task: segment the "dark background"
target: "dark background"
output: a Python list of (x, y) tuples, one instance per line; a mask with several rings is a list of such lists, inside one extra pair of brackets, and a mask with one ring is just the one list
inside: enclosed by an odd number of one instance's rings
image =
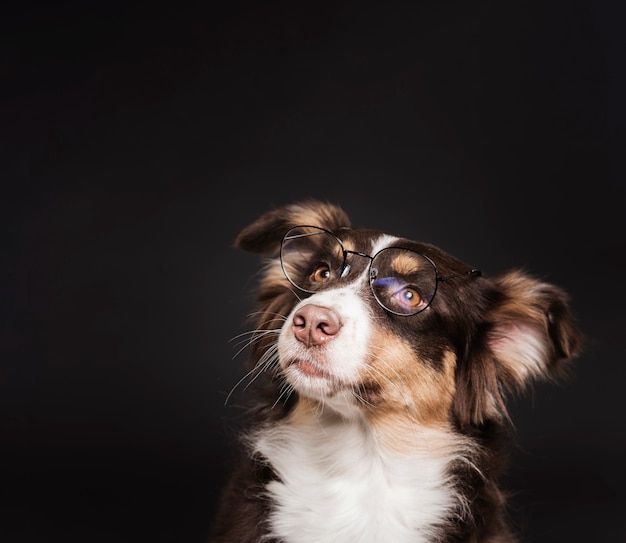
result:
[(342, 205), (356, 223), (431, 242), (492, 274), (517, 266), (567, 289), (588, 342), (568, 386), (540, 386), (527, 398), (511, 402), (521, 444), (508, 482), (514, 490), (515, 522), (530, 542), (626, 542), (624, 523), (624, 330), (625, 95), (624, 21), (615, 5), (600, 1), (285, 2), (256, 7), (198, 2), (147, 3), (113, 1), (5, 3), (0, 21), (0, 178), (1, 182), (0, 381), (0, 539), (4, 542), (97, 541), (201, 542), (227, 465), (242, 386), (225, 407), (225, 397), (242, 375), (245, 356), (232, 338), (244, 331), (258, 260), (231, 247), (238, 231), (271, 207), (313, 195)]

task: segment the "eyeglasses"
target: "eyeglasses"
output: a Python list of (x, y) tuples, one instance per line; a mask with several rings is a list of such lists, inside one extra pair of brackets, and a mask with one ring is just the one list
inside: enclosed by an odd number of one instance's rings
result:
[(352, 255), (369, 259), (368, 276), (370, 287), (375, 299), (381, 307), (393, 314), (403, 316), (410, 316), (422, 312), (430, 306), (437, 291), (439, 283), (461, 276), (481, 276), (481, 269), (472, 269), (466, 272), (445, 276), (439, 275), (436, 265), (429, 257), (411, 249), (400, 247), (385, 247), (373, 255), (346, 249), (340, 239), (330, 231), (316, 226), (296, 226), (287, 231), (281, 242), (280, 260), (283, 271), (287, 279), (299, 290), (309, 293), (315, 293), (329, 286), (336, 284), (350, 274)]

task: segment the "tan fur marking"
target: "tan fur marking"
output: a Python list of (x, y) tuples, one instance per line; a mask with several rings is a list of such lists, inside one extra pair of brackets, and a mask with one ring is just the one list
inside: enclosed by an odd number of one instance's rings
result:
[(337, 243), (334, 256), (337, 260), (338, 261), (342, 261), (344, 255), (340, 245), (338, 244)]
[(339, 207), (328, 204), (320, 203), (310, 203), (307, 205), (294, 205), (289, 207), (291, 218), (294, 225), (308, 225), (324, 227), (339, 222), (346, 226), (350, 225), (347, 217)]
[(346, 241), (342, 240), (342, 241), (344, 248), (345, 249), (351, 251), (356, 251), (355, 245), (353, 241), (352, 240), (348, 240)]
[(420, 269), (420, 265), (419, 261), (410, 255), (405, 253), (403, 253), (395, 257), (392, 263), (392, 265), (396, 272), (403, 275), (408, 275), (416, 273)]
[(364, 381), (380, 388), (366, 415), (381, 432), (394, 448), (401, 449), (414, 442), (414, 432), (417, 427), (444, 428), (449, 427), (449, 416), (455, 392), (455, 356), (450, 352), (446, 353), (439, 368), (418, 359), (410, 346), (402, 339), (388, 332), (378, 332), (372, 339), (370, 347), (372, 352), (371, 361)]

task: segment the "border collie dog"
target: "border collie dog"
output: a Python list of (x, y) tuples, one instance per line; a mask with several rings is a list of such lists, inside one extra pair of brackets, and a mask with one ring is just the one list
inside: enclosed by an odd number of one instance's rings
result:
[(369, 229), (353, 228), (342, 208), (321, 201), (309, 200), (269, 211), (238, 234), (236, 246), (263, 256), (254, 329), (247, 341), (252, 355), (246, 379), (258, 385), (248, 427), (236, 448), (238, 458), (223, 493), (209, 540), (213, 543), (452, 543), (509, 543), (518, 540), (506, 521), (505, 495), (499, 485), (512, 432), (504, 395), (519, 393), (535, 381), (560, 378), (579, 349), (581, 337), (563, 290), (516, 269), (490, 277), (432, 245)]

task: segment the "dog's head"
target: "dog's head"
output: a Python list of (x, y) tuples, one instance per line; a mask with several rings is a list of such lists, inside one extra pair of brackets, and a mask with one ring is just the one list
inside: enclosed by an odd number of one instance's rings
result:
[(275, 384), (275, 402), (291, 406), (300, 399), (323, 402), (345, 417), (363, 416), (373, 421), (395, 417), (410, 418), (425, 425), (475, 427), (507, 418), (504, 393), (521, 391), (531, 382), (559, 377), (566, 361), (577, 353), (581, 338), (568, 307), (567, 295), (560, 289), (515, 270), (492, 278), (432, 245), (366, 229), (352, 228), (348, 217), (339, 207), (317, 201), (307, 201), (270, 211), (239, 233), (235, 246), (267, 257), (267, 264), (262, 273), (258, 296), (261, 307), (252, 357), (258, 371), (265, 370)]

